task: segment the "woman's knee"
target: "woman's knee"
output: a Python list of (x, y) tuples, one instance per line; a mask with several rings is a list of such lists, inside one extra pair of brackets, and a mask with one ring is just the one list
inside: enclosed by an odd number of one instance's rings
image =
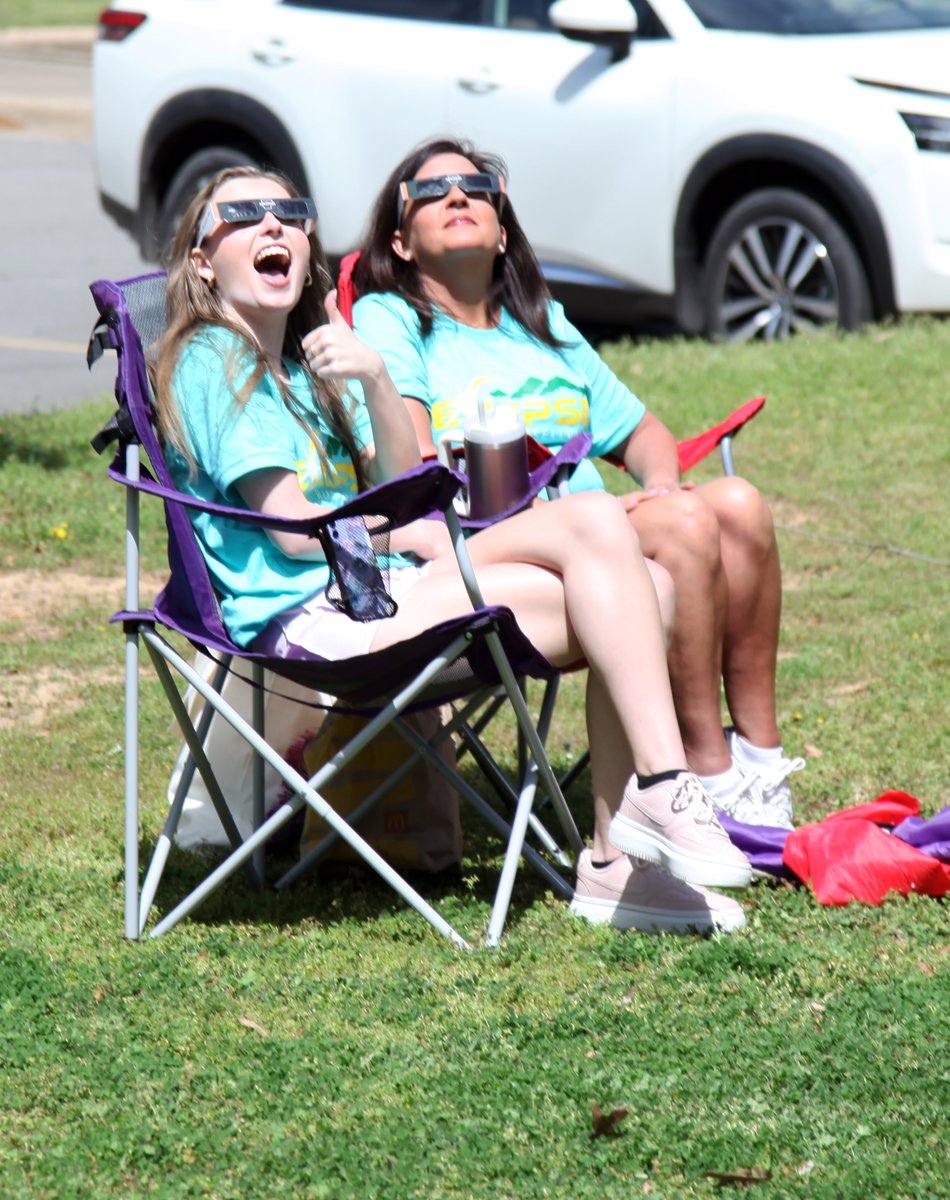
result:
[[(677, 491), (658, 500), (651, 500), (633, 509), (629, 516), (635, 527), (642, 525), (641, 534), (644, 554), (659, 561), (678, 577), (683, 571), (698, 572), (710, 576), (720, 569), (721, 557), (720, 528), (716, 513), (696, 491)], [(663, 507), (649, 511), (654, 504)]]
[(760, 556), (770, 552), (775, 542), (774, 526), (770, 509), (760, 491), (745, 479), (733, 476), (716, 481), (703, 490), (703, 496), (715, 515), (723, 537), (737, 544), (747, 545), (750, 552)]
[(630, 527), (623, 507), (617, 498), (605, 492), (592, 491), (573, 494), (555, 501), (559, 515), (558, 532), (574, 540), (579, 549), (589, 553), (615, 553), (620, 538), (640, 552), (639, 538), (635, 530)]

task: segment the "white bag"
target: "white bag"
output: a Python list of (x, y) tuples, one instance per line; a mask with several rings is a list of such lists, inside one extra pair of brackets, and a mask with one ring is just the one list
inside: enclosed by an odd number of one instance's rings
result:
[[(303, 748), (320, 729), (326, 712), (297, 701), (298, 696), (313, 703), (333, 703), (331, 698), (265, 670), (264, 681), (265, 734), (269, 744), (295, 766), (302, 761)], [(248, 836), (253, 830), (253, 787), (252, 774), (253, 750), (216, 712), (204, 747), (242, 837)], [(175, 836), (177, 846), (188, 851), (205, 846), (228, 848), (229, 842), (199, 772), (195, 769)], [(232, 672), (227, 673), (221, 696), (246, 720), (251, 723), (254, 688)], [(285, 785), (275, 770), (265, 762), (264, 810), (269, 813), (279, 802)], [(167, 789), (168, 804), (172, 805), (189, 752), (187, 745), (181, 747)], [(198, 652), (193, 666), (209, 682), (217, 666), (213, 659)], [(193, 720), (201, 709), (203, 698), (189, 686), (183, 700)], [(250, 671), (246, 664), (238, 669)]]

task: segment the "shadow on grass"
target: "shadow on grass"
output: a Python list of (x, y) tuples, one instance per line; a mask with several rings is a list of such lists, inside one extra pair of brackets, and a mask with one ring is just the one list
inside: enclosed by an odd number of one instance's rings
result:
[[(292, 925), (309, 920), (328, 925), (373, 920), (405, 906), (404, 901), (366, 864), (325, 859), (284, 892), (275, 892), (274, 885), (297, 861), (296, 849), (304, 814), (299, 814), (266, 845), (264, 889), (255, 889), (240, 868), (191, 914), (189, 920), (207, 926), (250, 923)], [(462, 863), (437, 872), (400, 870), (407, 882), (453, 923), (462, 922), (475, 937), (481, 932), (495, 896), (504, 850), (502, 842), (472, 811), (463, 805), (464, 848)], [(172, 850), (156, 895), (154, 912), (165, 914), (201, 882), (224, 856), (215, 852), (195, 853)], [(517, 922), (519, 913), (545, 897), (549, 887), (522, 861), (515, 883), (508, 922)], [(567, 796), (582, 834), (590, 828), (591, 809), (589, 775), (586, 771)], [(149, 861), (153, 845), (142, 840), (139, 849), (141, 862)], [(546, 805), (539, 810), (544, 823), (554, 831), (556, 824)]]
[(0, 426), (0, 467), (11, 461), (48, 470), (62, 470), (71, 462), (71, 456), (65, 453), (61, 447), (52, 447), (40, 440), (26, 439), (13, 435), (4, 428)]

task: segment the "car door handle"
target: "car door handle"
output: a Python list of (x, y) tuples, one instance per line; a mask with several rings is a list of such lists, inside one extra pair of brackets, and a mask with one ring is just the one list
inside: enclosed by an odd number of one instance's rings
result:
[(459, 77), (457, 83), (460, 88), (473, 94), (487, 94), (496, 90), (501, 86), (500, 82), (487, 68), (477, 73)]
[(282, 39), (274, 38), (252, 47), (251, 54), (255, 60), (269, 66), (281, 66), (294, 61), (295, 55)]

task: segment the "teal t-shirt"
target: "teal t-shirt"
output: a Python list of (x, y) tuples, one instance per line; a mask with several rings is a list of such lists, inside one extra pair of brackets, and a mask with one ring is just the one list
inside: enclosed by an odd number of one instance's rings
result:
[[(561, 305), (550, 301), (549, 316), (552, 332), (567, 346), (559, 351), (537, 341), (503, 308), (497, 328), (486, 330), (469, 328), (437, 311), (430, 336), (423, 338), (417, 314), (405, 300), (394, 294), (372, 293), (360, 299), (354, 307), (354, 328), (359, 337), (379, 351), (400, 394), (421, 400), (429, 412), (434, 435), (464, 427), (466, 413), (476, 412), (478, 397), (517, 401), (530, 435), (555, 451), (580, 431), (592, 434), (592, 456), (608, 454), (634, 431), (646, 411), (641, 401), (618, 379), (565, 316)], [(585, 460), (574, 473), (572, 490), (603, 489), (603, 483), (594, 464)]]
[[(308, 376), (298, 364), (285, 360), (293, 396), (312, 415), (310, 422), (320, 436), (330, 467), (325, 476), (312, 437), (288, 411), (272, 378), (266, 373), (243, 406), (233, 399), (253, 370), (253, 360), (238, 338), (226, 329), (207, 327), (194, 336), (182, 352), (174, 373), (173, 389), (197, 472), (193, 475), (181, 455), (171, 448), (165, 453), (177, 488), (201, 499), (240, 508), (248, 508), (234, 484), (243, 476), (258, 469), (279, 467), (294, 471), (307, 498), (320, 505), (336, 508), (357, 493), (356, 473), (348, 453), (314, 411)], [(192, 523), (221, 601), (222, 616), (235, 643), (247, 646), (276, 614), (301, 602), (327, 587), (330, 572), (325, 562), (299, 560), (281, 553), (264, 530), (207, 513), (191, 512)], [(371, 426), (358, 384), (351, 384), (356, 445), (363, 447), (371, 440)]]

